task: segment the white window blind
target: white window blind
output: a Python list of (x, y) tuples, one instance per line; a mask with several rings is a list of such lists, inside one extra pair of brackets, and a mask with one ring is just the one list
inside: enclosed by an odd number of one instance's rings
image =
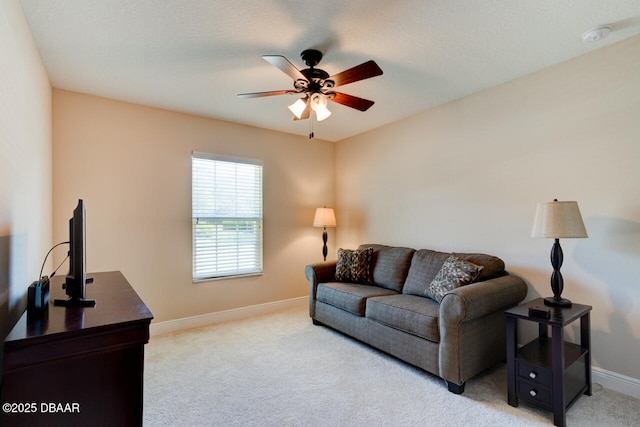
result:
[(228, 158), (201, 153), (192, 153), (192, 199), (193, 281), (233, 276), (258, 274), (262, 272), (262, 164), (258, 161)]

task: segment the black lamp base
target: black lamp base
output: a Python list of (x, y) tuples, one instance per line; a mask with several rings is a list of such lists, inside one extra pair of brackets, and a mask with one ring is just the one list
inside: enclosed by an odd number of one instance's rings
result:
[(569, 300), (564, 298), (558, 297), (547, 297), (545, 298), (544, 299), (544, 304), (548, 306), (557, 307), (571, 307), (573, 303)]
[(543, 300), (545, 305), (555, 307), (571, 307), (573, 303), (569, 300), (561, 297), (564, 285), (563, 284), (563, 278), (560, 269), (563, 262), (563, 252), (558, 239), (556, 238), (551, 251), (550, 258), (554, 270), (551, 276), (551, 286), (554, 296), (552, 297), (547, 297)]
[(323, 236), (323, 247), (322, 251), (324, 259), (325, 262), (328, 254), (327, 239), (328, 241), (328, 234), (326, 230), (326, 227), (324, 227)]

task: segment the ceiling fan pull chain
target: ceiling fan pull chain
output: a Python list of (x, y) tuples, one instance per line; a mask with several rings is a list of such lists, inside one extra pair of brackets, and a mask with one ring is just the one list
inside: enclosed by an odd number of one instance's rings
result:
[(311, 118), (310, 123), (310, 128), (309, 139), (310, 139), (314, 138), (313, 125), (313, 118)]

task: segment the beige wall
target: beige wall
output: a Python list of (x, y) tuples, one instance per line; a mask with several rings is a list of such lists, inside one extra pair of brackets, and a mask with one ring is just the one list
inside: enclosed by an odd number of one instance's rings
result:
[(452, 251), (482, 251), (503, 257), (509, 270), (524, 277), (530, 285), (528, 299), (551, 294), (549, 283), (551, 240), (529, 238), (537, 201), (578, 200), (590, 238), (561, 241), (565, 257), (562, 269), (565, 280), (565, 297), (593, 306), (592, 325), (594, 365), (640, 380), (640, 366), (635, 355), (640, 354), (640, 288), (637, 277), (640, 270), (640, 77), (640, 36), (443, 106), (408, 119), (338, 143), (336, 150), (337, 214), (341, 224), (338, 233), (338, 246), (353, 247), (360, 243), (375, 242)]
[[(26, 291), (29, 284), (37, 279), (44, 258), (51, 244), (51, 87), (18, 0), (0, 1), (0, 335), (3, 339), (26, 306)], [(50, 274), (51, 262), (47, 262), (46, 274)]]
[[(489, 252), (503, 257), (511, 271), (524, 277), (530, 285), (529, 298), (549, 294), (549, 241), (528, 238), (536, 202), (555, 198), (578, 200), (591, 238), (583, 240), (563, 240), (565, 295), (575, 301), (593, 305), (592, 328), (595, 366), (640, 379), (640, 368), (633, 355), (640, 353), (640, 289), (635, 278), (640, 267), (640, 79), (640, 37), (635, 38), (337, 144), (324, 142), (62, 91), (54, 90), (53, 202), (51, 190), (51, 88), (17, 0), (0, 1), (0, 311), (1, 328), (7, 328), (24, 306), (25, 287), (36, 278), (44, 254), (53, 243), (67, 239), (67, 220), (79, 197), (87, 202), (88, 264), (91, 271), (122, 270), (160, 321), (235, 308), (305, 295), (304, 264), (320, 259), (320, 230), (309, 227), (315, 206), (332, 205), (335, 191), (339, 229), (330, 231), (330, 257), (335, 257), (336, 246), (351, 247), (366, 241), (448, 250)], [(265, 162), (265, 273), (261, 277), (192, 284), (190, 278), (190, 150), (259, 158)]]
[[(303, 269), (307, 262), (321, 260), (321, 232), (311, 227), (315, 207), (333, 203), (334, 185), (334, 144), (245, 126), (55, 89), (53, 93), (54, 169), (54, 200), (53, 205), (54, 241), (66, 240), (68, 219), (79, 198), (85, 199), (87, 215), (87, 266), (89, 271), (121, 270), (155, 315), (155, 321), (164, 321), (303, 296), (309, 293)], [(195, 284), (191, 283), (191, 150), (259, 159), (264, 161), (264, 275), (257, 277), (221, 280)]]

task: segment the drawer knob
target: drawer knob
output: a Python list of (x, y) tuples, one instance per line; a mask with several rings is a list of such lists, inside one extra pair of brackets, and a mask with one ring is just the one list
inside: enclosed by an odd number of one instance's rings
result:
[(533, 371), (532, 370), (529, 374), (529, 376), (531, 379), (535, 379), (537, 377), (537, 373)]
[(529, 394), (533, 397), (535, 397), (538, 393), (535, 389), (531, 389), (529, 392)]

